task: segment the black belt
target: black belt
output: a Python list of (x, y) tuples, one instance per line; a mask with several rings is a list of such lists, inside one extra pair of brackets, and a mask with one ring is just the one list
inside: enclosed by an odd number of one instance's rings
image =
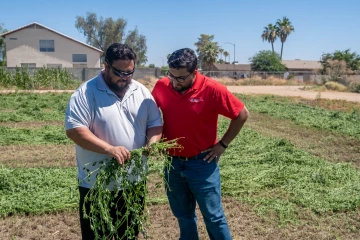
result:
[(176, 158), (183, 161), (195, 160), (202, 159), (206, 156), (207, 152), (203, 152), (205, 153), (201, 153), (195, 156), (190, 157), (180, 156), (171, 156), (172, 158)]

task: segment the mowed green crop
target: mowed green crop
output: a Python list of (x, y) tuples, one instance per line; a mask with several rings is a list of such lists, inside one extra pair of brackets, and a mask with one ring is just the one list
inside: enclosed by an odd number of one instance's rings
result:
[[(300, 149), (283, 139), (265, 136), (245, 126), (240, 135), (233, 141), (220, 160), (222, 184), (222, 195), (230, 196), (241, 202), (253, 205), (256, 212), (265, 217), (269, 214), (276, 214), (279, 223), (289, 223), (297, 220), (299, 211), (305, 209), (318, 213), (334, 212), (347, 210), (351, 211), (357, 209), (360, 204), (360, 175), (359, 170), (347, 163), (331, 163)], [(76, 168), (19, 168), (15, 169), (3, 166), (0, 170), (0, 216), (7, 216), (12, 214), (39, 213), (77, 208), (78, 195), (77, 191)], [(64, 110), (70, 94), (12, 94), (1, 96), (0, 105), (0, 122), (19, 121), (23, 123), (27, 121), (61, 121), (64, 117)], [(301, 111), (291, 110), (294, 118), (286, 118), (295, 122), (299, 120), (299, 125), (303, 124), (299, 119), (302, 115), (306, 114), (306, 119), (336, 119), (337, 124), (341, 124), (346, 127), (333, 128), (324, 126), (324, 131), (331, 130), (357, 138), (357, 128), (354, 123), (351, 116), (358, 118), (358, 113), (339, 113), (334, 115), (334, 111), (299, 106), (295, 103), (285, 101), (280, 104), (270, 99), (254, 98), (246, 98), (245, 101), (250, 111), (271, 113), (271, 111), (285, 112), (289, 109), (301, 109)], [(21, 123), (21, 127), (1, 127), (0, 134), (0, 145), (5, 146), (11, 144), (30, 144), (46, 145), (47, 143), (56, 144), (61, 148), (65, 144), (72, 144), (66, 137), (62, 126), (51, 126), (47, 125), (36, 128), (27, 128)], [(30, 116), (23, 114), (25, 110), (21, 102), (26, 102), (27, 107), (32, 108), (36, 106), (45, 114), (39, 119), (36, 115)], [(219, 136), (223, 135), (230, 121), (221, 117), (219, 121)], [(158, 172), (160, 164), (151, 164), (151, 172)], [(18, 117), (14, 121), (5, 116), (9, 113), (14, 114)], [(153, 202), (163, 202), (164, 195), (157, 199), (149, 199)], [(275, 114), (271, 116), (282, 118), (281, 113)]]

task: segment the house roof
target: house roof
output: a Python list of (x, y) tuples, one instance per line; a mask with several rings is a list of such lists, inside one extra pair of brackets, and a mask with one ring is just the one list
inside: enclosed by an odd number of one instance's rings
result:
[(218, 64), (214, 63), (216, 64), (213, 64), (215, 68), (217, 68), (218, 71), (251, 71), (251, 67), (250, 64)]
[(321, 63), (319, 61), (309, 60), (282, 60), (282, 63), (287, 66), (288, 69), (321, 69), (322, 67)]
[(5, 36), (10, 34), (21, 30), (29, 27), (35, 25), (39, 26), (50, 31), (60, 35), (71, 40), (81, 44), (92, 49), (102, 53), (103, 51), (90, 45), (84, 43), (68, 36), (54, 30), (38, 23), (34, 22), (34, 23), (29, 24), (13, 30), (0, 34), (0, 38), (1, 37), (5, 38)]

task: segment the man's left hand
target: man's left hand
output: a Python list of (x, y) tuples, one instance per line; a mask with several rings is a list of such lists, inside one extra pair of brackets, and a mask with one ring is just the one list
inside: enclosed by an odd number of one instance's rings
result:
[(202, 153), (207, 152), (209, 153), (205, 156), (204, 161), (207, 161), (209, 163), (215, 159), (216, 157), (216, 160), (217, 164), (219, 160), (221, 155), (222, 155), (225, 150), (225, 148), (220, 145), (219, 142), (218, 142), (210, 148), (206, 149), (207, 150), (202, 151)]

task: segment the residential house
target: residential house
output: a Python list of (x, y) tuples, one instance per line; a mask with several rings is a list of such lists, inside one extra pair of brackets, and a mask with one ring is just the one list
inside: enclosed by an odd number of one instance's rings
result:
[(214, 77), (229, 77), (237, 79), (247, 74), (251, 71), (251, 67), (250, 64), (218, 64), (214, 63), (210, 68), (210, 71), (204, 72), (206, 75)]
[(287, 68), (289, 72), (314, 72), (318, 71), (323, 68), (322, 67), (321, 63), (319, 61), (309, 60), (304, 60), (297, 59), (293, 60), (282, 60), (282, 62)]
[(35, 22), (11, 31), (6, 32), (0, 35), (0, 37), (5, 38), (6, 44), (6, 53), (7, 67), (52, 67), (75, 68), (100, 68), (100, 56), (102, 55), (103, 51), (58, 32), (45, 26)]
[[(209, 76), (220, 77), (229, 77), (237, 79), (244, 77), (249, 77), (255, 75), (260, 75), (265, 78), (271, 75), (275, 75), (278, 76), (278, 74), (260, 73), (256, 73), (251, 71), (251, 64), (213, 64), (209, 71), (203, 72)], [(287, 74), (291, 73), (294, 75), (307, 75), (312, 74), (319, 71), (322, 67), (321, 63), (319, 61), (305, 60), (295, 59), (297, 60), (282, 60), (282, 63), (286, 66), (288, 70)]]

